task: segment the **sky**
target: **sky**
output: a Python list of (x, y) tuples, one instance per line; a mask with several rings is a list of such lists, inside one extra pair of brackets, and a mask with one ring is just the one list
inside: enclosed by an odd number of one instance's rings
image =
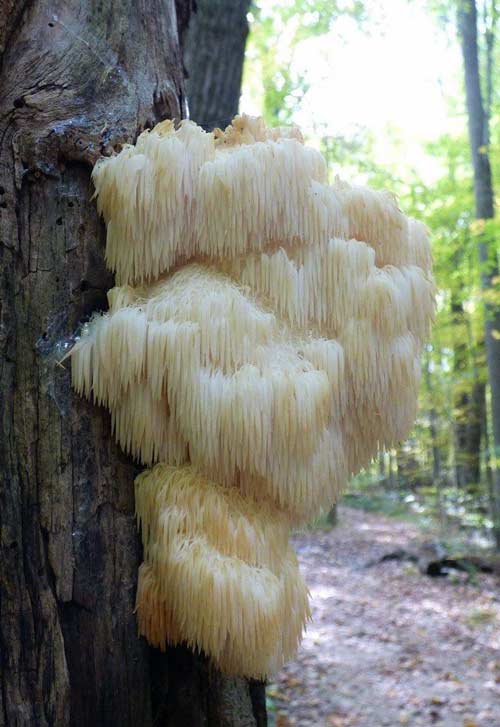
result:
[[(439, 24), (436, 18), (425, 6), (425, 0), (368, 0), (368, 20), (363, 28), (350, 18), (337, 18), (329, 34), (303, 41), (294, 53), (294, 69), (304, 74), (310, 86), (293, 119), (312, 138), (319, 127), (323, 134), (351, 136), (356, 127), (368, 127), (376, 136), (376, 162), (392, 161), (404, 148), (404, 163), (410, 165), (430, 181), (439, 171), (433, 167), (436, 163), (422, 154), (422, 144), (445, 132), (452, 133), (463, 131), (464, 119), (460, 101), (461, 65), (460, 49), (451, 28)], [(244, 88), (241, 109), (258, 114), (258, 97)], [(272, 12), (273, 0), (261, 0), (260, 5), (264, 12)], [(286, 45), (286, 31), (278, 41)]]

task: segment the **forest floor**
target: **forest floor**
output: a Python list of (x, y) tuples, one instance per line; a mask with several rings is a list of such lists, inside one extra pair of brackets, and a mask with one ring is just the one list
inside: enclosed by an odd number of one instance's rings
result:
[(301, 727), (365, 727), (435, 725), (439, 727), (500, 727), (500, 584), (497, 576), (477, 574), (470, 583), (465, 574), (438, 579), (421, 574), (415, 564), (396, 560), (379, 562), (383, 555), (408, 546), (423, 538), (415, 524), (349, 508), (339, 508), (339, 526), (329, 531), (307, 531), (294, 537), (294, 544), (310, 590), (313, 616), (295, 662), (290, 662), (268, 687), (271, 723), (279, 727), (294, 725)]

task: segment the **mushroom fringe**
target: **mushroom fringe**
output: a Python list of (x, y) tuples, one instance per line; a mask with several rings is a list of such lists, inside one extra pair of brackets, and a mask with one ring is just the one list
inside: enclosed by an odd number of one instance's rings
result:
[[(109, 312), (93, 316), (71, 353), (74, 389), (111, 410), (113, 433), (122, 448), (146, 466), (163, 463), (138, 479), (137, 508), (142, 525), (146, 561), (141, 570), (138, 598), (139, 627), (152, 643), (162, 646), (184, 640), (208, 653), (223, 669), (247, 675), (265, 674), (294, 649), (304, 618), (303, 589), (285, 536), (290, 523), (304, 522), (332, 505), (350, 477), (368, 464), (380, 449), (391, 447), (406, 437), (415, 418), (420, 374), (420, 355), (434, 317), (435, 295), (427, 230), (418, 222), (405, 217), (390, 194), (348, 185), (338, 179), (329, 187), (321, 154), (305, 146), (297, 128), (268, 130), (262, 120), (238, 116), (226, 130), (208, 134), (191, 122), (163, 122), (116, 156), (98, 163), (93, 173), (99, 208), (108, 224), (106, 257), (120, 284), (108, 292)], [(212, 586), (203, 594), (191, 575), (202, 571)], [(241, 542), (232, 533), (236, 517), (246, 523)], [(250, 629), (262, 630), (249, 636), (234, 614), (238, 607)], [(182, 605), (199, 604), (200, 614), (182, 615)], [(268, 633), (276, 633), (286, 646), (268, 643)]]
[(414, 418), (419, 376), (419, 356), (433, 310), (433, 284), (416, 266), (376, 268), (370, 246), (354, 241), (332, 240), (320, 249), (308, 248), (304, 264), (289, 258), (284, 250), (240, 263), (232, 276), (194, 262), (152, 286), (111, 290), (109, 314), (96, 316), (72, 353), (72, 379), (78, 392), (111, 409), (113, 430), (120, 445), (147, 466), (159, 461), (179, 465), (189, 461), (216, 480), (249, 492), (254, 488), (288, 509), (301, 521), (330, 506), (350, 475), (368, 463), (379, 447), (390, 447), (405, 436)]
[(379, 267), (389, 263), (429, 264), (427, 259), (417, 260), (410, 244), (410, 227), (416, 226), (401, 213), (392, 195), (349, 185), (339, 180), (332, 186), (326, 185), (326, 165), (320, 153), (304, 145), (296, 129), (266, 134), (240, 116), (237, 128), (218, 136), (208, 133), (190, 121), (183, 121), (177, 130), (170, 121), (142, 133), (135, 146), (127, 145), (117, 156), (99, 161), (93, 172), (98, 208), (107, 222), (106, 260), (121, 284), (135, 284), (155, 279), (173, 266), (198, 256), (219, 260), (296, 242), (306, 245), (322, 245), (331, 237), (354, 238), (373, 245)]
[(288, 542), (289, 519), (270, 502), (258, 502), (243, 497), (233, 488), (225, 488), (206, 479), (191, 466), (175, 467), (157, 465), (136, 479), (136, 508), (143, 535), (145, 563), (140, 568), (137, 605), (139, 631), (154, 645), (164, 649), (167, 644), (187, 643), (190, 647), (205, 651), (222, 671), (261, 679), (280, 668), (295, 652), (307, 621), (310, 617), (306, 586), (300, 574), (296, 557)]

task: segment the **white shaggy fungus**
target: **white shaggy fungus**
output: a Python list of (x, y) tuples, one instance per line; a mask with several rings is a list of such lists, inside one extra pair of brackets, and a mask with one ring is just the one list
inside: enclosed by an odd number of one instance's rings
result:
[(160, 464), (138, 477), (136, 483), (136, 507), (143, 534), (145, 562), (139, 573), (138, 621), (140, 630), (152, 644), (161, 647), (183, 641), (208, 653), (222, 670), (262, 678), (271, 670), (277, 669), (295, 652), (309, 613), (306, 587), (299, 571), (296, 556), (288, 542), (289, 519), (269, 501), (258, 502), (241, 496), (235, 488), (227, 488), (207, 480), (193, 466), (173, 467)]
[(146, 556), (140, 571), (137, 605), (140, 631), (156, 646), (183, 642), (205, 651), (223, 671), (260, 678), (279, 667), (295, 650), (308, 614), (306, 591), (287, 539), (289, 524), (306, 520), (333, 503), (350, 475), (369, 463), (378, 449), (391, 447), (406, 436), (415, 418), (419, 378), (419, 359), (435, 309), (429, 242), (423, 225), (404, 216), (391, 195), (336, 181), (328, 186), (324, 161), (318, 152), (305, 146), (298, 129), (267, 129), (262, 120), (238, 116), (226, 130), (208, 134), (191, 122), (164, 122), (113, 157), (99, 162), (93, 173), (99, 209), (107, 222), (106, 258), (120, 285), (109, 292), (109, 313), (95, 316), (72, 352), (72, 377), (76, 391), (111, 409), (113, 432), (123, 449), (147, 466), (162, 463), (137, 478), (136, 499)]

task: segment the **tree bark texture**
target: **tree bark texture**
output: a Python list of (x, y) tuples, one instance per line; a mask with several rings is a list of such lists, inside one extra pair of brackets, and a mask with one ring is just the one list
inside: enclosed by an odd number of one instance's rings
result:
[(247, 18), (251, 0), (197, 0), (197, 11), (192, 19), (188, 30), (184, 56), (188, 74), (187, 93), (190, 117), (208, 130), (218, 127), (224, 128), (238, 112), (246, 41), (249, 29)]
[(92, 726), (148, 727), (154, 725), (255, 725), (250, 689), (246, 682), (222, 678), (201, 658), (180, 647), (163, 656), (138, 638), (134, 608), (137, 571), (142, 554), (134, 517), (133, 484), (136, 468), (113, 443), (108, 414), (72, 393), (68, 367), (58, 365), (80, 323), (106, 304), (106, 292), (114, 283), (103, 262), (105, 232), (92, 201), (90, 171), (95, 160), (136, 139), (139, 132), (166, 117), (182, 118), (184, 109), (183, 76), (176, 8), (184, 31), (191, 2), (165, 0), (0, 0), (0, 350), (1, 467), (0, 514), (0, 723), (1, 727)]
[[(479, 66), (477, 30), (477, 10), (475, 0), (465, 0), (458, 4), (458, 26), (461, 42), (464, 67), (469, 134), (474, 175), (475, 208), (476, 218), (480, 220), (491, 220), (494, 215), (494, 197), (488, 145), (488, 121), (482, 99)], [(491, 395), (492, 425), (497, 465), (496, 478), (496, 501), (495, 526), (497, 543), (500, 548), (500, 469), (498, 465), (500, 457), (500, 337), (496, 338), (494, 334), (500, 332), (500, 306), (486, 303), (485, 345)], [(492, 290), (494, 278), (499, 275), (498, 262), (486, 230), (479, 240), (479, 257), (481, 265), (481, 279), (483, 290)]]

